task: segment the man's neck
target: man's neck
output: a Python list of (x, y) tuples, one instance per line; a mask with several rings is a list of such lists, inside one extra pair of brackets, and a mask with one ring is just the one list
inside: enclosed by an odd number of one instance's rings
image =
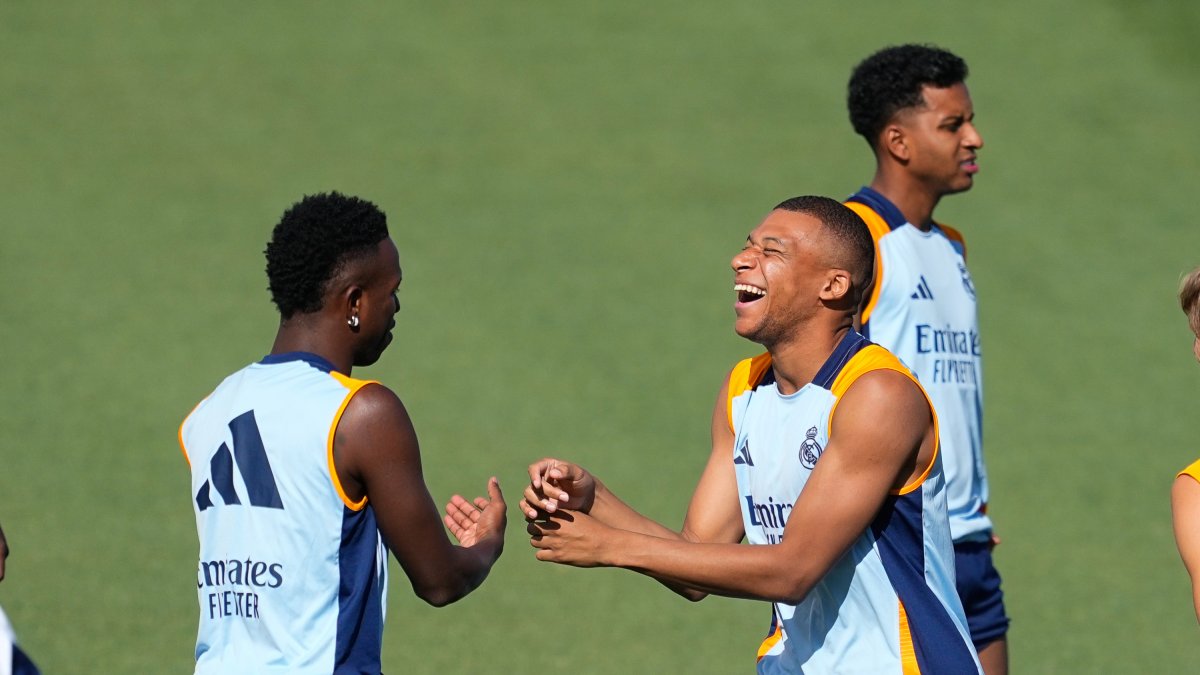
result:
[(903, 172), (887, 171), (880, 167), (870, 185), (872, 189), (880, 193), (895, 205), (910, 224), (923, 230), (928, 230), (932, 224), (932, 215), (940, 199), (941, 195), (931, 193), (916, 181)]
[(812, 381), (848, 331), (852, 329), (850, 318), (846, 316), (846, 320), (833, 327), (824, 325), (820, 331), (806, 331), (797, 334), (787, 342), (767, 347), (771, 358), (777, 386), (781, 394), (788, 395), (794, 393)]
[(295, 316), (289, 320), (281, 321), (270, 354), (280, 354), (292, 352), (305, 352), (318, 355), (332, 364), (337, 372), (349, 377), (353, 364), (353, 358), (337, 347), (318, 337), (321, 333), (302, 319)]

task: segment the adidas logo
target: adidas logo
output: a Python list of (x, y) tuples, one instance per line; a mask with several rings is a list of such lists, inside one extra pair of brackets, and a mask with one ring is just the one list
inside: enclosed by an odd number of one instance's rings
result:
[(210, 479), (204, 482), (195, 498), (200, 512), (214, 506), (210, 486), (216, 490), (225, 506), (243, 504), (234, 485), (234, 471), (239, 471), (245, 484), (249, 505), (257, 507), (284, 509), (253, 411), (248, 411), (229, 422), (234, 448), (232, 453), (227, 444), (222, 443), (210, 461)]
[(915, 300), (933, 300), (934, 298), (926, 280), (922, 274), (921, 276), (916, 290), (910, 297)]
[(738, 450), (734, 460), (734, 465), (741, 465), (754, 466), (749, 450), (748, 443), (748, 439), (743, 439), (742, 443)]

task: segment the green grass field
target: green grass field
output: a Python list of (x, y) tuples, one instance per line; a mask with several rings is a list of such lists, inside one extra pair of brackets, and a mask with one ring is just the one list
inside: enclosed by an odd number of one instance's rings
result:
[[(985, 146), (975, 190), (945, 201), (937, 214), (966, 232), (981, 305), (986, 361), (986, 441), (1015, 673), (1186, 672), (1200, 657), (1188, 586), (1171, 538), (1168, 491), (1173, 473), (1200, 454), (1194, 399), (1200, 375), (1174, 294), (1181, 273), (1200, 263), (1200, 235), (1186, 194), (1200, 174), (1194, 118), (1200, 103), (1200, 10), (1181, 2), (905, 3), (536, 2), (474, 3), (10, 3), (0, 4), (0, 356), (0, 518), (13, 549), (0, 597), (25, 646), (47, 673), (190, 673), (195, 627), (195, 537), (186, 466), (174, 441), (178, 422), (226, 373), (266, 353), (275, 329), (260, 252), (281, 210), (302, 194), (337, 188), (373, 199), (387, 211), (406, 273), (396, 346), (368, 374), (400, 391), (416, 423), (433, 494), (479, 493), (494, 472), (516, 502), (526, 463), (548, 452), (578, 459), (648, 514), (677, 525), (707, 453), (708, 415), (724, 370), (756, 348), (733, 335), (728, 259), (771, 204), (798, 193), (846, 195), (871, 178), (870, 154), (844, 118), (844, 85), (851, 66), (878, 46), (909, 41), (933, 41), (964, 55)], [(749, 673), (770, 615), (766, 604), (716, 598), (694, 606), (625, 571), (562, 569), (535, 562), (514, 511), (507, 551), (484, 588), (457, 605), (435, 611), (414, 599), (394, 563), (384, 666), (398, 672)]]

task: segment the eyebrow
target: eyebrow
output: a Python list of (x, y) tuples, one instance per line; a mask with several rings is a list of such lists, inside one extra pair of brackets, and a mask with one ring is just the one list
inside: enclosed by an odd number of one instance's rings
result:
[[(779, 246), (785, 246), (786, 242), (779, 238), (771, 236), (767, 236), (761, 240), (763, 244), (770, 242), (775, 244)], [(754, 244), (754, 242), (749, 234), (745, 240), (749, 243)]]

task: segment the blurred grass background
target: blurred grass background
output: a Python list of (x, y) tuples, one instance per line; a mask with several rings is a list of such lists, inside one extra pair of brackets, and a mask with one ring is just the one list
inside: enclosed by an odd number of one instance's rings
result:
[[(579, 2), (431, 3), (42, 3), (14, 0), (0, 4), (0, 355), (0, 518), (13, 550), (0, 598), (26, 647), (47, 673), (190, 672), (195, 628), (195, 538), (185, 464), (174, 440), (179, 419), (227, 373), (267, 352), (275, 329), (260, 252), (281, 211), (304, 193), (336, 189), (370, 198), (387, 211), (405, 272), (396, 344), (369, 374), (399, 391), (416, 422), (433, 494), (478, 493), (494, 472), (515, 502), (527, 462), (550, 452), (583, 462), (647, 514), (677, 525), (707, 453), (708, 415), (723, 371), (756, 348), (731, 333), (729, 258), (771, 204), (798, 193), (845, 196), (870, 179), (873, 161), (844, 116), (844, 83), (856, 61), (885, 44), (932, 41), (963, 55), (985, 145), (975, 190), (944, 201), (937, 215), (965, 231), (981, 305), (986, 361), (986, 441), (1015, 672), (1185, 672), (1200, 657), (1187, 580), (1172, 543), (1167, 492), (1172, 475), (1198, 454), (1192, 396), (1200, 382), (1174, 292), (1181, 273), (1200, 263), (1200, 238), (1187, 192), (1200, 174), (1193, 110), (1200, 108), (1200, 8), (1181, 2), (854, 3)], [(383, 663), (388, 671), (517, 673), (560, 656), (575, 673), (748, 672), (770, 616), (766, 604), (718, 599), (691, 606), (646, 579), (618, 571), (561, 569), (534, 562), (514, 511), (507, 552), (486, 585), (461, 603), (438, 611), (415, 601), (395, 564)]]

